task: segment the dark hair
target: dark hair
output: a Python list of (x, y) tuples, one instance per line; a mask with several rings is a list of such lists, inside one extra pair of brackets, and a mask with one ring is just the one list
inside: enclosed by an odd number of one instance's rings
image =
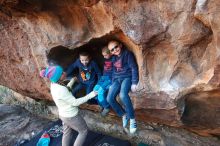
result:
[(79, 56), (86, 56), (90, 57), (90, 54), (88, 52), (84, 51), (83, 52), (79, 52)]

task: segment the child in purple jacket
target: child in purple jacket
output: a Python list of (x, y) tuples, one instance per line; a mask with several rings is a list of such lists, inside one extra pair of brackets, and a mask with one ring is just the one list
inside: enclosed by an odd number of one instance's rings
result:
[[(123, 127), (127, 126), (130, 119), (130, 133), (135, 133), (137, 129), (137, 126), (135, 118), (133, 106), (129, 94), (128, 96), (129, 91), (135, 92), (137, 88), (137, 84), (139, 80), (138, 71), (138, 67), (134, 56), (132, 52), (128, 51), (122, 44), (117, 41), (110, 41), (108, 44), (108, 48), (113, 55), (113, 65), (112, 84), (109, 89), (108, 95), (107, 96), (107, 100), (108, 102), (114, 110), (122, 119)], [(124, 107), (123, 107), (117, 102), (116, 98), (118, 94)]]

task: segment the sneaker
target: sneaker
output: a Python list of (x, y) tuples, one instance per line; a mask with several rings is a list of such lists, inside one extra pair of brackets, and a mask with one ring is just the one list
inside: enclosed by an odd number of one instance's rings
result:
[(137, 128), (137, 124), (135, 120), (136, 119), (130, 119), (130, 133), (132, 134), (136, 132)]
[(102, 115), (103, 117), (107, 115), (109, 113), (110, 109), (108, 108), (104, 108), (101, 113), (101, 117)]
[(129, 119), (128, 119), (126, 115), (123, 115), (122, 118), (123, 127), (125, 128), (128, 124)]

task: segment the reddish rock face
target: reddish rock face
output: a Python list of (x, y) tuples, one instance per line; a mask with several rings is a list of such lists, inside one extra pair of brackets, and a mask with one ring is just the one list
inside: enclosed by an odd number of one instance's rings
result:
[(0, 70), (1, 74), (0, 77), (0, 81), (1, 85), (5, 85), (14, 90), (20, 92), (25, 95), (27, 95), (33, 98), (43, 98), (45, 97), (49, 99), (50, 94), (48, 93), (49, 89), (45, 88), (44, 82), (39, 77), (39, 73), (38, 64), (36, 61), (30, 45), (29, 39), (27, 33), (23, 31), (20, 27), (18, 22), (7, 18), (1, 17), (1, 25), (0, 36), (1, 34), (0, 40), (1, 44), (0, 45)]
[(215, 135), (219, 135), (220, 134), (219, 130), (220, 124), (220, 111), (219, 113), (220, 107), (220, 102), (219, 104), (220, 96), (220, 91), (218, 90), (212, 90), (214, 91), (210, 91), (202, 92), (192, 93), (186, 96), (186, 103), (185, 110), (182, 117), (182, 120), (185, 125), (189, 127), (195, 131), (198, 131), (204, 135), (208, 135), (206, 134), (208, 133)]
[[(120, 1), (110, 0), (78, 1), (72, 2), (65, 0), (61, 2), (52, 0), (44, 1), (16, 1), (2, 0), (0, 3), (0, 49), (0, 84), (8, 87), (22, 94), (37, 99), (51, 99), (49, 91), (49, 83), (38, 75), (40, 69), (49, 64), (48, 60), (52, 59), (66, 68), (77, 56), (77, 50), (84, 49), (90, 51), (94, 59), (98, 62), (101, 60), (100, 49), (112, 39), (116, 39), (120, 41), (125, 45), (134, 53), (138, 63), (140, 80), (138, 86), (138, 93), (131, 94), (138, 119), (145, 121), (150, 120), (176, 126), (190, 126), (192, 122), (191, 117), (199, 116), (200, 112), (189, 112), (195, 110), (191, 106), (199, 104), (204, 105), (204, 109), (200, 106), (201, 111), (206, 110), (219, 115), (218, 105), (214, 107), (214, 102), (207, 104), (203, 104), (204, 99), (196, 94), (205, 92), (205, 98), (209, 100), (212, 95), (212, 90), (219, 89), (219, 78), (220, 18), (220, 2), (216, 0), (207, 1), (203, 0), (194, 1), (190, 0), (180, 1), (158, 0), (150, 1), (134, 0), (130, 1), (124, 0)], [(207, 130), (212, 124), (212, 128), (203, 133), (219, 134), (218, 123), (207, 124)], [(196, 123), (201, 128), (204, 122), (199, 119)], [(216, 93), (215, 102), (219, 102), (218, 93)], [(184, 115), (188, 109), (188, 115)]]

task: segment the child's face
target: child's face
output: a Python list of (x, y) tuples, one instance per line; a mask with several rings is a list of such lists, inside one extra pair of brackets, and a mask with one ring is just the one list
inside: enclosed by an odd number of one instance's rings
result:
[(111, 56), (112, 55), (105, 52), (102, 52), (102, 54), (105, 59), (109, 59)]
[(85, 66), (87, 66), (88, 65), (90, 60), (89, 56), (80, 56), (79, 58), (81, 63)]
[(108, 48), (111, 53), (112, 54), (118, 56), (120, 55), (121, 51), (121, 49), (122, 45), (117, 42), (111, 42), (108, 46)]

